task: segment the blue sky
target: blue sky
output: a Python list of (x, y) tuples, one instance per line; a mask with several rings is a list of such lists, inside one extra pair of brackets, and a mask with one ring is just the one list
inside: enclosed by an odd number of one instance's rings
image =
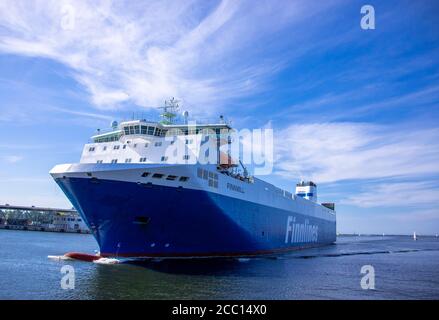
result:
[[(340, 232), (383, 233), (439, 233), (439, 22), (439, 5), (437, 1), (272, 1), (149, 1), (4, 1), (0, 2), (0, 166), (0, 203), (65, 207), (71, 206), (47, 173), (56, 164), (78, 161), (83, 145), (98, 128), (107, 128), (111, 120), (131, 118), (133, 112), (154, 119), (158, 114), (155, 108), (171, 96), (178, 97), (194, 118), (212, 118), (224, 113), (236, 128), (273, 127), (275, 137), (275, 169), (272, 175), (263, 178), (291, 191), (299, 178), (312, 179), (319, 185), (320, 201), (335, 201), (338, 209), (338, 228)], [(376, 17), (376, 30), (360, 29), (360, 9), (365, 4), (374, 5)]]

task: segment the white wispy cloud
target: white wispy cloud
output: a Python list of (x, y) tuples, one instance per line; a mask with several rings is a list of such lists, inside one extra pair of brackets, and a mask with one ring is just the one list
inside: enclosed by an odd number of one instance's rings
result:
[(428, 222), (431, 229), (437, 234), (438, 234), (436, 226), (439, 221), (439, 210), (435, 208), (430, 209), (418, 210), (411, 212), (407, 214), (396, 213), (388, 216), (396, 222), (401, 223), (409, 223), (409, 225), (414, 222)]
[(0, 156), (0, 159), (8, 163), (13, 164), (21, 161), (25, 158), (23, 156), (17, 155), (8, 155), (6, 156)]
[[(339, 121), (342, 119), (356, 119), (374, 114), (391, 110), (418, 109), (424, 106), (434, 106), (439, 103), (439, 86), (435, 84), (425, 87), (415, 88), (405, 93), (393, 94), (394, 88), (388, 83), (370, 83), (342, 92), (337, 92), (325, 93), (291, 105), (272, 116), (279, 119), (307, 119), (312, 118), (315, 122), (326, 121)], [(370, 97), (382, 94), (384, 86), (387, 94), (391, 93), (391, 97), (384, 97), (375, 102), (369, 102)]]
[[(436, 183), (429, 181), (416, 181), (414, 182), (394, 182), (378, 183), (367, 187), (366, 189), (348, 197), (342, 201), (342, 204), (348, 204), (366, 208), (375, 207), (414, 207), (418, 208), (422, 206), (429, 206), (437, 203), (437, 199), (439, 199), (439, 188)], [(433, 210), (437, 217), (439, 217), (439, 210)], [(412, 215), (418, 215), (418, 213)]]
[(312, 15), (314, 11), (324, 10), (324, 6), (311, 6), (302, 1), (260, 1), (256, 7), (252, 1), (234, 1), (224, 0), (209, 4), (203, 1), (165, 1), (151, 0), (142, 2), (122, 1), (58, 1), (29, 1), (5, 0), (0, 3), (0, 52), (49, 58), (61, 62), (72, 69), (72, 76), (89, 90), (94, 104), (101, 107), (118, 106), (128, 101), (147, 107), (155, 106), (171, 96), (179, 97), (193, 108), (209, 112), (208, 104), (217, 106), (232, 98), (248, 95), (260, 89), (269, 76), (278, 71), (285, 62), (280, 59), (256, 59), (259, 44), (279, 29)]
[(366, 179), (400, 177), (414, 177), (426, 174), (439, 174), (439, 128), (406, 127), (399, 125), (379, 125), (356, 123), (320, 123), (314, 124), (292, 125), (280, 132), (275, 140), (276, 160), (275, 164), (279, 175), (295, 178), (301, 177), (314, 180), (320, 183), (354, 179)]

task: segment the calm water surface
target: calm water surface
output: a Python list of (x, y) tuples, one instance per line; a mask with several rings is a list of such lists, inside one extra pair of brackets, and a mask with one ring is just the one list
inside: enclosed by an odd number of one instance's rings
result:
[[(98, 247), (93, 237), (89, 235), (0, 230), (0, 299), (439, 299), (439, 238), (421, 236), (417, 242), (408, 237), (399, 236), (379, 237), (339, 237), (336, 244), (323, 248), (306, 250), (273, 258), (159, 261), (134, 264), (105, 265), (76, 261), (54, 261), (47, 259), (47, 255), (61, 255), (70, 251), (93, 253)], [(363, 265), (372, 265), (376, 271), (375, 290), (363, 290), (360, 285), (361, 277), (360, 270)], [(75, 268), (75, 290), (62, 290), (60, 284), (62, 276), (60, 270), (65, 263)]]

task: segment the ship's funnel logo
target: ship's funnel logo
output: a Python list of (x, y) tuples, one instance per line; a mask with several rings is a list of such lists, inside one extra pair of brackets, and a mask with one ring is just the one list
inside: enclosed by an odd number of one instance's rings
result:
[(308, 220), (305, 220), (305, 223), (295, 223), (296, 218), (290, 215), (287, 220), (285, 240), (285, 243), (313, 243), (317, 242), (318, 238), (318, 226), (310, 224)]

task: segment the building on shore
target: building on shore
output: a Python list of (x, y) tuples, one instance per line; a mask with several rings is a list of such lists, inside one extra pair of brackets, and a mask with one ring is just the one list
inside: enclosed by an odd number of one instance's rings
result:
[(32, 207), (20, 206), (14, 206), (6, 204), (4, 205), (0, 205), (0, 229), (26, 230), (37, 231), (67, 232), (80, 233), (90, 233), (90, 232), (86, 225), (75, 209), (67, 209), (49, 208), (30, 206)]

